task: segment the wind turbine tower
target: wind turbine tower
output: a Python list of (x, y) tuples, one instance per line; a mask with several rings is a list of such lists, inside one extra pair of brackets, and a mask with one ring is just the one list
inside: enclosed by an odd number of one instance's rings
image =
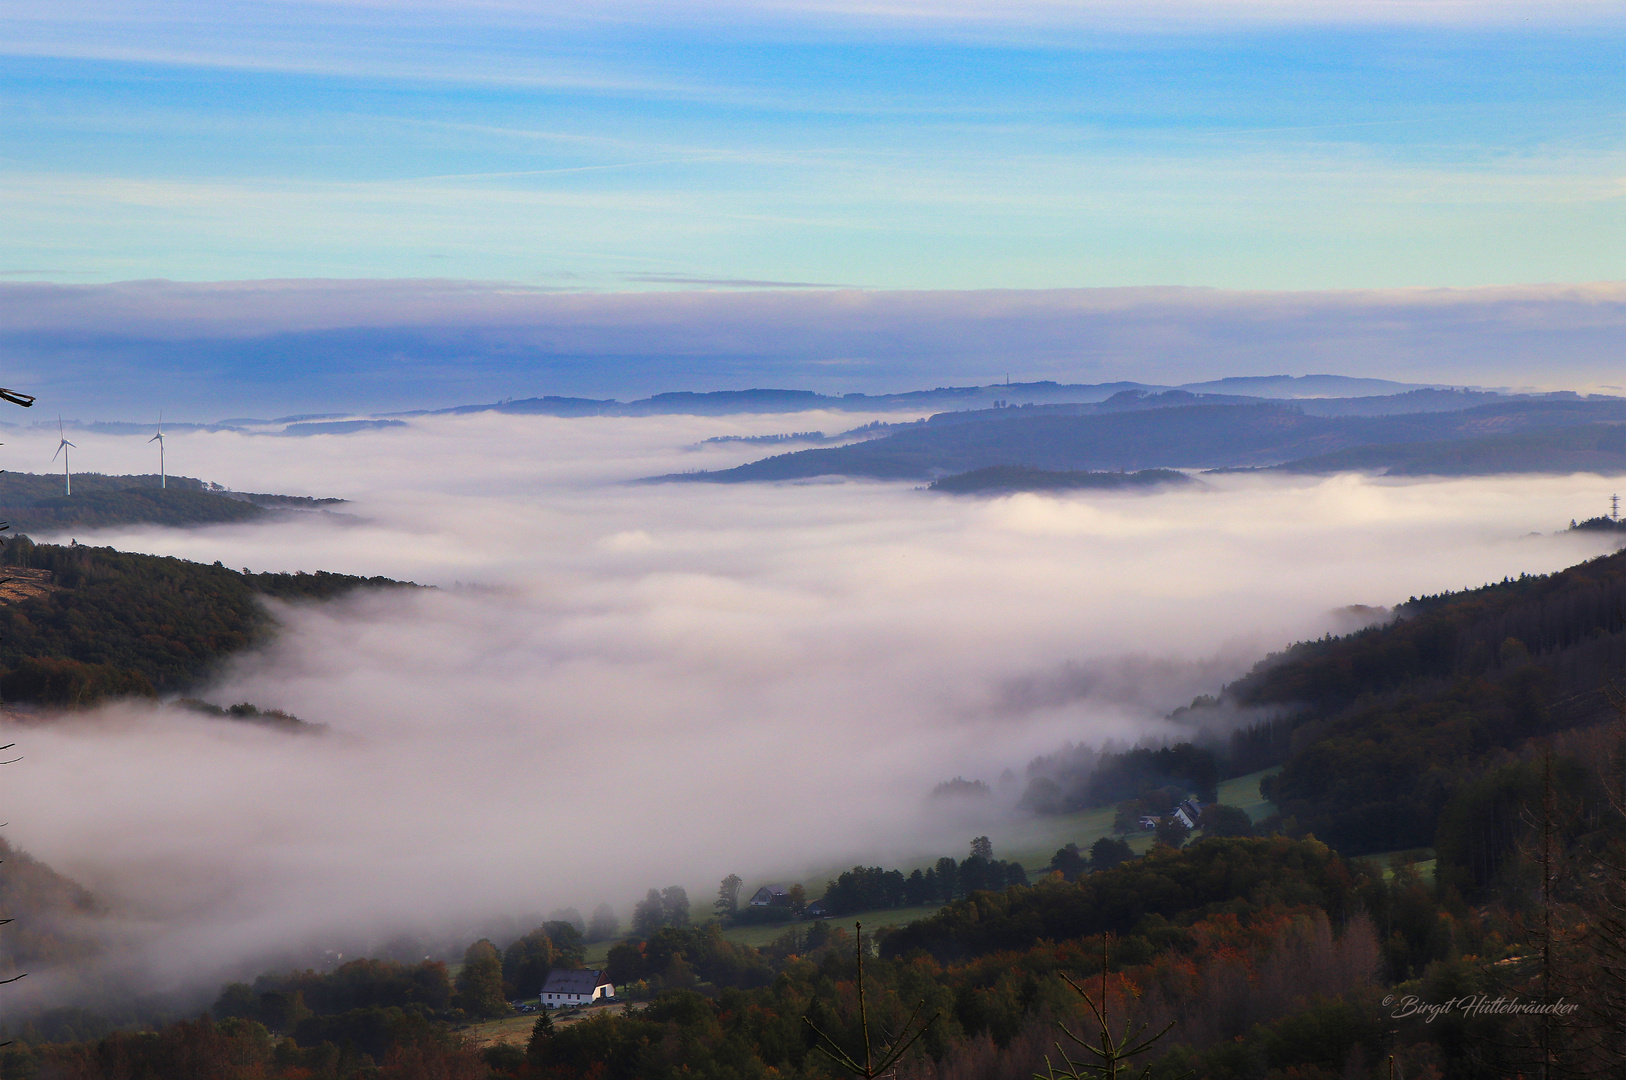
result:
[(161, 489), (167, 488), (167, 475), (165, 469), (164, 444), (164, 438), (162, 430), (162, 414), (160, 414), (157, 434), (149, 440), (149, 444), (154, 441), (158, 442), (160, 449), (160, 467)]
[(53, 463), (58, 455), (62, 456), (64, 464), (65, 482), (65, 494), (71, 497), (71, 472), (69, 468), (69, 457), (67, 453), (68, 448), (76, 448), (74, 444), (66, 440), (62, 420), (59, 415), (59, 445), (56, 452), (53, 456)]

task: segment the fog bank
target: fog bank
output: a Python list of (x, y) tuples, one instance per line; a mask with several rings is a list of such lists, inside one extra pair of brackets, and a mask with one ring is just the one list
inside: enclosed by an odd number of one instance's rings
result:
[[(77, 540), (262, 570), (329, 570), (413, 579), (439, 589), (277, 609), (287, 631), (268, 650), (237, 660), (201, 695), (218, 702), (250, 701), (331, 725), (323, 738), (298, 737), (130, 704), (15, 733), (26, 760), (7, 769), (11, 840), (90, 886), (119, 914), (158, 982), (219, 973), (247, 956), (466, 927), (607, 899), (623, 911), (649, 887), (683, 883), (699, 901), (729, 872), (759, 881), (853, 862), (963, 853), (971, 823), (927, 812), (925, 793), (954, 774), (991, 780), (1062, 744), (1155, 733), (1168, 709), (1239, 674), (1268, 649), (1350, 625), (1343, 609), (1563, 567), (1603, 550), (1604, 539), (1550, 534), (1605, 507), (1612, 482), (1591, 477), (1392, 482), (1362, 478), (1205, 477), (1193, 490), (958, 500), (891, 483), (629, 486), (635, 476), (738, 464), (762, 453), (733, 443), (684, 450), (709, 435), (839, 428), (867, 417), (563, 419), (480, 414), (344, 436), (268, 440), (227, 432), (169, 436), (169, 468), (245, 490), (348, 497), (350, 520), (305, 516), (260, 526), (78, 533)], [(75, 466), (110, 472), (150, 471), (143, 441), (84, 432)], [(5, 449), (15, 469), (51, 450), (43, 434), (25, 432)]]

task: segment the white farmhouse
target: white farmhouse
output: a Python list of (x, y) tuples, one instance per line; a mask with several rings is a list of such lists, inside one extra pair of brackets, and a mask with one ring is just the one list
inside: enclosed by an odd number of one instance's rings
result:
[(599, 970), (579, 969), (556, 969), (550, 973), (540, 993), (540, 1003), (545, 1008), (556, 1008), (587, 1005), (600, 1000), (614, 999), (614, 989), (605, 972)]
[(1202, 805), (1195, 798), (1184, 801), (1175, 809), (1173, 816), (1189, 829), (1195, 829), (1201, 813)]

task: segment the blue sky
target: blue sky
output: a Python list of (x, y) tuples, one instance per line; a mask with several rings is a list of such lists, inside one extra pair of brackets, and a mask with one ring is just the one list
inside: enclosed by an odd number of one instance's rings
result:
[(599, 291), (840, 285), (879, 290), (1185, 285), (1274, 290), (1604, 281), (1626, 279), (1626, 94), (1619, 59), (1626, 35), (1607, 6), (1519, 4), (1010, 6), (994, 17), (966, 5), (664, 7), (658, 4), (584, 6), (567, 18), (542, 5), (282, 4), (110, 5), (0, 3), (0, 271), (4, 280), (91, 283), (136, 279), (455, 278)]

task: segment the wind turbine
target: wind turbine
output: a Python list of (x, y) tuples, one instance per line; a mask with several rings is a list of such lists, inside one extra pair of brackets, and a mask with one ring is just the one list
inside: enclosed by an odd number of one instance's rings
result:
[(65, 484), (65, 494), (71, 497), (71, 473), (69, 469), (69, 458), (66, 451), (71, 447), (76, 448), (76, 445), (65, 439), (65, 432), (61, 418), (59, 415), (59, 445), (52, 459), (53, 463), (57, 456), (61, 455), (64, 462)]
[(164, 462), (164, 438), (162, 430), (162, 415), (160, 411), (158, 428), (158, 432), (149, 442), (158, 441), (160, 448), (160, 465), (161, 489), (167, 488), (167, 479)]

